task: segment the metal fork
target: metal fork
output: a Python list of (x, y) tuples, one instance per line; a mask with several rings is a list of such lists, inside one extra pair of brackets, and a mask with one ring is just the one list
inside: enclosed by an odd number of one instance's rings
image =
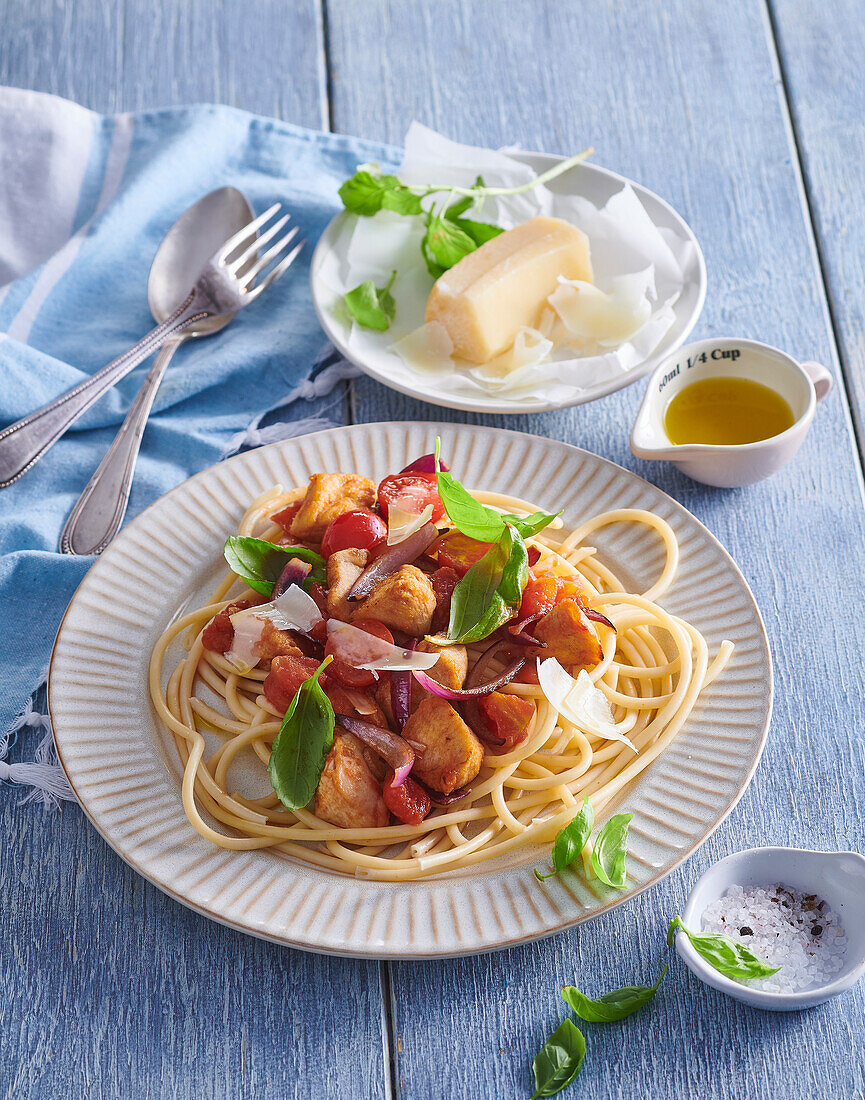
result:
[(300, 242), (268, 271), (298, 233), (297, 227), (290, 230), (252, 264), (258, 250), (285, 226), (291, 215), (285, 214), (259, 236), (258, 232), (282, 207), (276, 203), (229, 239), (206, 263), (189, 295), (174, 313), (126, 352), (79, 385), (0, 432), (0, 489), (8, 486), (29, 469), (99, 397), (167, 341), (193, 323), (206, 323), (208, 318), (223, 319), (233, 315), (256, 298), (291, 266), (305, 242)]

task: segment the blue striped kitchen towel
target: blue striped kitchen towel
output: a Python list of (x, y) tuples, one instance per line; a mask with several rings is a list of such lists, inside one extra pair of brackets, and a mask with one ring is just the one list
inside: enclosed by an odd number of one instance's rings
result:
[[(220, 335), (181, 347), (160, 389), (144, 439), (128, 513), (130, 518), (183, 479), (210, 465), (244, 440), (255, 444), (278, 436), (278, 429), (260, 428), (260, 414), (293, 398), (319, 395), (347, 369), (338, 362), (311, 384), (308, 379), (324, 340), (312, 306), (308, 286), (309, 260), (317, 238), (339, 206), (337, 187), (362, 161), (394, 162), (395, 150), (343, 136), (314, 132), (226, 107), (206, 105), (105, 117), (53, 96), (0, 87), (0, 429), (78, 383), (127, 348), (153, 326), (146, 295), (147, 273), (163, 234), (188, 206), (214, 188), (230, 184), (242, 190), (258, 213), (277, 200), (286, 206), (308, 243), (293, 270), (246, 310)], [(5, 652), (0, 667), (0, 761), (6, 733), (26, 718), (39, 725), (28, 699), (42, 676), (64, 608), (92, 561), (58, 554), (58, 537), (70, 509), (108, 447), (142, 381), (148, 361), (102, 398), (32, 470), (0, 494), (0, 628)], [(4, 764), (0, 779), (16, 778)]]

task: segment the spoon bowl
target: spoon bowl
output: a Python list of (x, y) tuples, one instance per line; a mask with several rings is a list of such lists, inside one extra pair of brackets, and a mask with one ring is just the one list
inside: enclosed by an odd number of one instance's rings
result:
[[(153, 317), (161, 323), (182, 304), (208, 261), (224, 242), (254, 219), (254, 213), (246, 197), (234, 187), (223, 187), (207, 194), (186, 210), (168, 231), (158, 249), (151, 266), (147, 289), (148, 301)], [(182, 336), (195, 338), (218, 331), (231, 321), (233, 314), (205, 318), (185, 328)]]

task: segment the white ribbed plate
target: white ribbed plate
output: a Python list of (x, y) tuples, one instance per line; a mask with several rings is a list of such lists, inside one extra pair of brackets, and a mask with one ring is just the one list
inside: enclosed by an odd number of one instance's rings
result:
[[(91, 569), (71, 601), (55, 644), (49, 679), (49, 705), (60, 759), (87, 815), (106, 840), (131, 866), (173, 897), (208, 916), (255, 935), (309, 950), (370, 957), (446, 956), (498, 948), (564, 929), (612, 907), (664, 877), (710, 835), (742, 795), (759, 760), (769, 723), (772, 693), (771, 659), (760, 615), (745, 581), (725, 551), (697, 520), (660, 490), (606, 460), (561, 442), (485, 427), (402, 423), (352, 426), (278, 443), (228, 460), (188, 480), (155, 503), (124, 530)], [(181, 807), (177, 753), (152, 711), (145, 680), (152, 645), (180, 609), (200, 602), (224, 569), (220, 550), (252, 498), (276, 483), (298, 485), (315, 471), (356, 471), (378, 479), (431, 449), (436, 433), (442, 436), (442, 452), (468, 486), (514, 493), (552, 511), (563, 509), (567, 527), (608, 508), (638, 507), (653, 510), (672, 526), (682, 547), (680, 571), (663, 605), (701, 629), (713, 655), (726, 637), (737, 650), (722, 677), (706, 691), (675, 743), (628, 790), (622, 806), (633, 812), (629, 863), (631, 890), (606, 890), (569, 872), (542, 885), (531, 873), (548, 848), (417, 883), (379, 883), (331, 873), (266, 851), (232, 852), (214, 847), (194, 833)], [(630, 524), (606, 529), (591, 540), (624, 580), (640, 592), (657, 576), (663, 556), (658, 539)]]

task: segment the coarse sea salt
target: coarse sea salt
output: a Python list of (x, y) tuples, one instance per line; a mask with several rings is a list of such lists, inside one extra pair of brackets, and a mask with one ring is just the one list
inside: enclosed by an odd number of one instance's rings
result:
[(838, 917), (817, 894), (806, 894), (777, 883), (769, 886), (732, 886), (724, 896), (708, 906), (703, 913), (701, 931), (724, 934), (745, 945), (759, 957), (780, 970), (765, 979), (748, 979), (739, 983), (753, 988), (778, 993), (794, 993), (823, 986), (835, 980), (843, 966), (847, 945), (847, 938)]

